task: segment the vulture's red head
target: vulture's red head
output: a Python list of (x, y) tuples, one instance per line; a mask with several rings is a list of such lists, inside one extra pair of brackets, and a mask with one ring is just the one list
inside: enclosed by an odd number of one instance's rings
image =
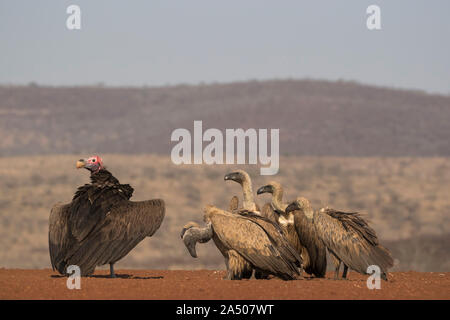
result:
[(87, 159), (81, 159), (77, 161), (76, 166), (79, 170), (79, 168), (84, 168), (88, 170), (92, 173), (96, 173), (100, 170), (104, 168), (102, 159), (98, 156), (93, 156)]

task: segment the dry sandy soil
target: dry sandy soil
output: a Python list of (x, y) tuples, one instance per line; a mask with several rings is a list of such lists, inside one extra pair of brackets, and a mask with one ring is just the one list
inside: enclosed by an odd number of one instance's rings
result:
[(311, 299), (450, 299), (450, 273), (395, 272), (389, 274), (389, 282), (382, 281), (380, 290), (369, 290), (366, 285), (367, 277), (351, 272), (348, 280), (331, 280), (333, 273), (328, 273), (326, 279), (309, 279), (290, 281), (284, 281), (273, 278), (269, 280), (252, 280), (234, 281), (222, 280), (225, 271), (201, 270), (194, 271), (148, 270), (117, 270), (118, 279), (109, 279), (107, 271), (99, 270), (93, 276), (81, 279), (81, 290), (69, 290), (66, 285), (67, 279), (48, 269), (34, 270), (12, 269), (0, 269), (0, 299), (190, 299), (194, 300), (225, 299), (235, 300), (240, 299), (292, 299), (296, 300)]

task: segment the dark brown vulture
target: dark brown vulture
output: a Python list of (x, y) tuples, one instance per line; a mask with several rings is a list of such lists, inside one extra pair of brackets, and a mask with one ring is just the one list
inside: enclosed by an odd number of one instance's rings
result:
[(91, 172), (91, 183), (79, 187), (70, 204), (56, 204), (51, 211), (49, 221), (49, 249), (52, 267), (62, 274), (66, 274), (66, 268), (70, 265), (77, 265), (80, 269), (82, 277), (92, 274), (97, 266), (109, 264), (111, 277), (115, 277), (113, 264), (128, 254), (134, 247), (146, 237), (150, 237), (159, 229), (165, 214), (165, 205), (163, 200), (159, 199), (135, 202), (129, 201), (134, 190), (129, 184), (122, 184), (108, 171), (104, 167), (100, 157), (95, 156), (85, 160), (79, 160), (76, 168), (85, 168)]
[(257, 194), (272, 193), (271, 206), (273, 214), (277, 215), (277, 222), (285, 230), (287, 238), (291, 244), (303, 258), (303, 267), (306, 272), (317, 277), (324, 277), (326, 273), (327, 262), (326, 257), (326, 248), (323, 243), (318, 237), (316, 232), (311, 222), (299, 210), (292, 213), (285, 213), (287, 204), (283, 202), (283, 187), (277, 182), (273, 181), (258, 189)]
[(291, 280), (301, 275), (297, 268), (303, 262), (300, 257), (285, 238), (279, 226), (266, 218), (250, 212), (241, 215), (224, 211), (213, 206), (206, 206), (204, 218), (206, 226), (202, 228), (194, 223), (188, 223), (181, 232), (181, 236), (191, 255), (196, 258), (195, 246), (196, 242), (206, 242), (212, 238), (216, 246), (224, 257), (228, 273), (224, 279), (237, 280), (248, 277), (254, 269), (268, 274), (272, 274), (284, 280)]
[(318, 211), (313, 210), (308, 200), (304, 198), (298, 198), (286, 208), (286, 213), (293, 213), (297, 219), (296, 211), (302, 213), (313, 225), (318, 237), (327, 248), (333, 258), (335, 265), (335, 279), (338, 279), (341, 262), (344, 264), (344, 271), (342, 277), (346, 279), (348, 267), (362, 274), (367, 274), (367, 269), (371, 264), (380, 267), (382, 279), (387, 280), (387, 269), (393, 266), (393, 260), (389, 251), (378, 243), (378, 239), (375, 232), (358, 213), (349, 213), (336, 211), (328, 208), (323, 208)]

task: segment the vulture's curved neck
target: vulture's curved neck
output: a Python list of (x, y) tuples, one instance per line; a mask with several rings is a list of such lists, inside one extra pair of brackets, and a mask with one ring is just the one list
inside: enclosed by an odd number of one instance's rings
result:
[(277, 186), (274, 190), (272, 196), (272, 205), (274, 209), (281, 212), (285, 212), (285, 210), (288, 205), (282, 202), (283, 194), (283, 189), (281, 186)]
[(315, 212), (313, 208), (310, 206), (305, 208), (304, 207), (303, 211), (306, 217), (311, 221), (315, 220), (314, 219)]
[(256, 211), (256, 203), (255, 205), (253, 194), (251, 181), (249, 179), (245, 179), (242, 183), (243, 195), (243, 208), (250, 211)]
[(119, 182), (109, 171), (105, 169), (102, 169), (97, 172), (93, 173), (92, 173), (90, 177), (92, 185), (93, 184), (101, 184), (108, 183), (119, 184)]

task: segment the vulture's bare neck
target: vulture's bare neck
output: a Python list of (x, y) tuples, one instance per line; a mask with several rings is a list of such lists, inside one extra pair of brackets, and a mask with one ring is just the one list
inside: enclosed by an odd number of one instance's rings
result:
[(287, 204), (282, 202), (283, 194), (283, 188), (280, 186), (276, 186), (274, 189), (272, 196), (272, 205), (275, 210), (279, 211), (284, 213), (286, 208), (289, 205)]
[(249, 179), (245, 179), (242, 183), (243, 195), (243, 208), (246, 210), (252, 211), (256, 211), (257, 210), (253, 195), (251, 180), (248, 178)]

